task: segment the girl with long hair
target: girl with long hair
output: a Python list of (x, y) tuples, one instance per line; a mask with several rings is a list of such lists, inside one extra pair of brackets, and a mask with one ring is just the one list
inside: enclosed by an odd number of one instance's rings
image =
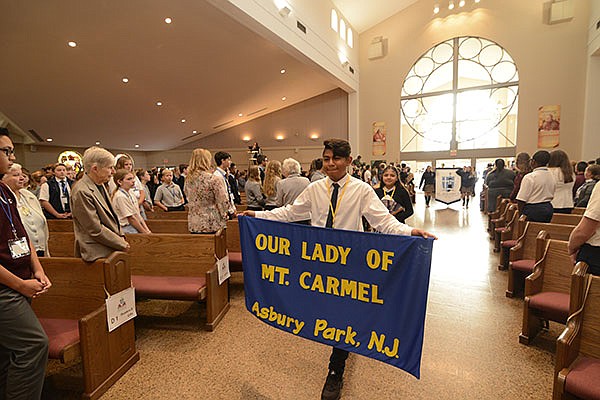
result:
[(548, 168), (555, 180), (556, 184), (556, 188), (552, 202), (551, 201), (555, 213), (563, 213), (570, 214), (574, 206), (573, 197), (574, 175), (572, 166), (568, 156), (563, 150), (555, 150), (550, 153), (550, 159), (548, 164)]
[(126, 169), (120, 169), (115, 172), (113, 178), (117, 187), (112, 193), (112, 202), (114, 210), (119, 219), (119, 223), (123, 232), (131, 234), (140, 233), (151, 233), (140, 213), (140, 209), (131, 192), (135, 182), (135, 175), (130, 171)]
[(390, 165), (383, 170), (382, 177), (382, 182), (379, 188), (375, 189), (377, 195), (395, 218), (400, 222), (404, 223), (406, 219), (414, 213), (411, 200), (408, 192), (400, 180), (398, 171), (395, 167)]
[(266, 196), (265, 206), (265, 210), (271, 210), (277, 207), (277, 182), (282, 179), (282, 169), (281, 164), (278, 160), (273, 160), (268, 162), (265, 172), (265, 177), (262, 188), (263, 192)]

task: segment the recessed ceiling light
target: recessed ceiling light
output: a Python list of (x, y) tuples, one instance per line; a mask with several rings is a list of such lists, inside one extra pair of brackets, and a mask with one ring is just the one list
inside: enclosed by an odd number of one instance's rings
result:
[(465, 0), (460, 0), (459, 5), (459, 7), (463, 7), (465, 4)]
[(193, 134), (197, 134), (199, 132), (197, 130), (193, 130), (192, 132)]
[(135, 144), (134, 146), (135, 148), (139, 148), (141, 146), (139, 144)]
[(96, 141), (95, 144), (96, 145), (100, 145), (100, 141)]
[(186, 119), (181, 119), (181, 123), (185, 123), (186, 121)]
[(159, 101), (157, 102), (156, 103), (157, 106), (161, 106), (164, 104), (160, 101)]
[(77, 46), (77, 43), (73, 41), (69, 41), (68, 44), (68, 46), (73, 48)]
[(51, 142), (54, 140), (51, 138), (47, 138), (46, 140), (47, 142)]
[(244, 114), (240, 113), (239, 112), (238, 117), (242, 117), (243, 115)]
[(283, 74), (287, 71), (285, 69), (281, 69), (280, 73)]
[(130, 80), (126, 77), (123, 77), (122, 80), (123, 83), (128, 83), (129, 81)]
[(172, 23), (172, 19), (169, 17), (168, 17), (164, 19), (165, 23), (170, 24)]
[(287, 99), (284, 95), (281, 99), (283, 101), (285, 101)]

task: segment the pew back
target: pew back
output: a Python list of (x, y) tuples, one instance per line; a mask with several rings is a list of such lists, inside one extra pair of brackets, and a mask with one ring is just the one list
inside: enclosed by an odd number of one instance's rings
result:
[[(153, 233), (173, 233), (188, 234), (188, 220), (165, 219), (151, 219), (146, 221), (149, 228)], [(52, 219), (48, 221), (49, 232), (73, 232), (73, 224), (72, 220), (64, 219)]]
[(543, 291), (548, 292), (570, 293), (571, 275), (573, 269), (573, 265), (568, 253), (568, 241), (549, 239), (547, 243), (544, 265)]
[(237, 219), (227, 221), (227, 226), (226, 235), (227, 243), (227, 250), (230, 252), (241, 252), (240, 234), (239, 227), (239, 223)]
[[(567, 241), (571, 233), (575, 226), (571, 225), (567, 225), (550, 223), (530, 222), (526, 222), (525, 225), (524, 231), (520, 238), (522, 249), (520, 259), (535, 259), (536, 251), (536, 239), (540, 231), (546, 231), (552, 239)], [(511, 256), (511, 260), (516, 259)]]
[(148, 220), (157, 219), (166, 220), (166, 219), (170, 220), (174, 219), (179, 220), (187, 220), (188, 216), (188, 211), (176, 211), (166, 212), (155, 208), (155, 212), (146, 212)]
[(551, 223), (557, 224), (570, 225), (577, 225), (580, 221), (582, 217), (582, 215), (574, 214), (564, 214), (554, 213), (552, 218)]
[(583, 312), (583, 319), (581, 327), (581, 332), (580, 353), (589, 357), (600, 358), (600, 277), (594, 276), (590, 276), (592, 282), (587, 296), (585, 300)]

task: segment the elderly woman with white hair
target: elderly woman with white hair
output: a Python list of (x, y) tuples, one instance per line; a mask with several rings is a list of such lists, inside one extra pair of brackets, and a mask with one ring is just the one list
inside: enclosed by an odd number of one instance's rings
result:
[(10, 188), (16, 198), (18, 211), (28, 236), (32, 243), (37, 253), (38, 257), (49, 256), (48, 249), (48, 245), (49, 231), (46, 219), (42, 210), (40, 203), (35, 195), (28, 190), (24, 188), (26, 179), (21, 166), (15, 162), (1, 180)]
[(292, 158), (288, 158), (283, 161), (282, 168), (282, 175), (286, 178), (277, 182), (276, 195), (277, 195), (276, 200), (277, 207), (281, 207), (293, 203), (295, 199), (299, 196), (310, 183), (309, 179), (300, 175), (301, 169), (300, 163), (296, 160)]

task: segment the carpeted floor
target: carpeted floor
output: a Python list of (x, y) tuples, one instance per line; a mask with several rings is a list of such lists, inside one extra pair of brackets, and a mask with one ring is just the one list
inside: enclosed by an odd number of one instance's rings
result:
[[(348, 360), (342, 399), (546, 399), (551, 398), (555, 342), (563, 327), (551, 323), (549, 332), (543, 332), (530, 346), (519, 345), (523, 304), (521, 299), (505, 298), (507, 273), (497, 270), (498, 257), (485, 231), (487, 217), (480, 213), (476, 203), (467, 211), (457, 203), (449, 207), (438, 203), (427, 209), (420, 203), (408, 224), (435, 232), (440, 238), (434, 245), (433, 260), (420, 381), (393, 366), (352, 354)], [(203, 329), (203, 306), (186, 302), (148, 301), (138, 303), (136, 325), (137, 345), (141, 358), (101, 399), (229, 399), (257, 400), (278, 399), (319, 399), (325, 377), (330, 348), (283, 332), (265, 325), (245, 310), (242, 273), (232, 276), (231, 310), (213, 333)], [(56, 383), (47, 380), (45, 399), (77, 399), (80, 395), (75, 391), (57, 390)], [(49, 369), (54, 376), (60, 367), (53, 363)], [(78, 365), (66, 372), (77, 372)]]

